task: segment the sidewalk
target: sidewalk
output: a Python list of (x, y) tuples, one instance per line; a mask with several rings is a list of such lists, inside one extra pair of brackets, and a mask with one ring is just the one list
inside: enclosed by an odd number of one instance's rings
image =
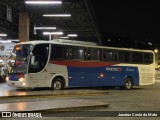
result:
[[(3, 83), (1, 84), (0, 85), (0, 97), (2, 100), (6, 98), (12, 99), (12, 97), (20, 97), (18, 98), (13, 98), (15, 99), (19, 99), (21, 97), (34, 97), (32, 96), (38, 97), (42, 96), (43, 97), (47, 96), (56, 97), (60, 96), (61, 97), (60, 99), (56, 99), (52, 98), (50, 100), (46, 101), (35, 100), (34, 102), (20, 102), (14, 103), (16, 102), (6, 103), (0, 104), (0, 111), (7, 111), (11, 112), (11, 111), (15, 112), (17, 111), (21, 112), (28, 111), (34, 111), (47, 112), (47, 110), (56, 111), (67, 111), (89, 109), (101, 108), (105, 108), (109, 106), (109, 104), (107, 103), (98, 101), (81, 99), (77, 98), (77, 99), (70, 98), (70, 100), (68, 97), (77, 96), (81, 97), (79, 96), (102, 95), (107, 95), (108, 93), (108, 91), (104, 89), (98, 90), (90, 88), (83, 88), (71, 89), (67, 89), (56, 91), (51, 90), (49, 89), (31, 90), (29, 91), (21, 89), (16, 89), (8, 86), (4, 83)], [(68, 96), (66, 97), (68, 98), (64, 98), (64, 96)]]
[(10, 103), (0, 104), (0, 111), (18, 112), (19, 110), (19, 112), (30, 111), (42, 111), (40, 112), (44, 111), (51, 110), (54, 112), (59, 111), (63, 111), (78, 110), (82, 109), (87, 108), (102, 107), (105, 108), (109, 106), (109, 104), (107, 103), (96, 101), (91, 100), (77, 99), (62, 99), (58, 100), (44, 101), (27, 102)]
[(3, 92), (5, 91), (0, 91), (0, 98), (13, 97), (20, 97), (35, 96), (71, 96), (82, 95), (86, 96), (84, 95), (104, 95), (106, 94), (107, 96), (108, 92), (109, 91), (103, 90), (95, 90), (91, 89), (91, 90), (82, 89), (80, 90), (62, 90), (58, 91), (46, 90), (35, 91), (31, 91), (17, 90), (9, 91)]
[(75, 89), (67, 89), (56, 91), (50, 90), (49, 88), (47, 89), (31, 90), (27, 91), (29, 90), (19, 89), (17, 89), (6, 85), (6, 83), (1, 83), (0, 86), (0, 98), (13, 97), (20, 97), (35, 96), (70, 96), (75, 95), (73, 96), (78, 95), (99, 95), (99, 94), (101, 95), (108, 94), (108, 91), (106, 90), (98, 90), (90, 88), (88, 89), (82, 88), (84, 89), (80, 88), (82, 89), (79, 88)]

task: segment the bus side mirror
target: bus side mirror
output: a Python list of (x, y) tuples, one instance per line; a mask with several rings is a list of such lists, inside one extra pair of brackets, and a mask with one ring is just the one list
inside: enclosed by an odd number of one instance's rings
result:
[(34, 65), (35, 63), (35, 56), (31, 56), (31, 65)]
[(33, 56), (33, 54), (34, 53), (30, 52), (30, 56)]
[(36, 62), (37, 56), (31, 56), (31, 67), (34, 68), (39, 68), (39, 62), (37, 60)]

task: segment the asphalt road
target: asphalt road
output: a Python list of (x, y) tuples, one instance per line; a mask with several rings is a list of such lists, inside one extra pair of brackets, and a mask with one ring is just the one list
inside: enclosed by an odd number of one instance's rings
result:
[[(149, 117), (142, 117), (141, 114), (145, 114), (145, 113), (150, 115), (151, 112), (154, 117), (154, 114), (154, 113), (158, 113), (159, 116), (160, 114), (160, 81), (157, 80), (155, 84), (153, 85), (145, 86), (135, 87), (131, 90), (122, 90), (117, 87), (117, 88), (112, 89), (108, 89), (109, 93), (110, 94), (99, 96), (94, 96), (86, 97), (82, 96), (79, 98), (88, 99), (99, 101), (106, 102), (110, 104), (108, 108), (102, 109), (98, 109), (90, 110), (90, 112), (78, 112), (60, 113), (49, 113), (44, 115), (53, 117), (56, 116), (79, 117), (83, 116), (85, 117), (90, 116), (95, 117), (98, 119), (103, 118), (107, 116), (112, 118), (113, 119), (117, 118), (118, 113), (125, 113), (132, 114), (132, 117), (136, 119), (136, 114), (138, 117), (139, 118), (146, 119)], [(153, 118), (156, 119), (160, 119), (160, 116), (159, 117), (155, 117)], [(120, 119), (123, 118), (123, 119), (127, 117), (119, 117)], [(107, 88), (102, 88), (103, 90)], [(129, 118), (128, 116), (127, 119)]]
[[(97, 109), (97, 108), (87, 111), (89, 110), (80, 111), (76, 112), (76, 111), (67, 112), (53, 113), (52, 111), (41, 114), (44, 116), (41, 118), (35, 118), (38, 119), (43, 119), (48, 120), (52, 119), (61, 120), (76, 120), (86, 119), (89, 120), (100, 120), (105, 119), (103, 120), (109, 119), (109, 120), (113, 119), (122, 120), (126, 119), (137, 120), (141, 119), (148, 120), (154, 119), (156, 120), (160, 119), (160, 117), (141, 117), (140, 114), (144, 113), (158, 113), (159, 116), (160, 114), (160, 80), (156, 80), (156, 83), (153, 85), (145, 86), (135, 87), (131, 90), (122, 90), (118, 88), (119, 87), (113, 89), (103, 88), (94, 88), (96, 89), (103, 90), (107, 90), (109, 93), (105, 95), (93, 96), (82, 96), (84, 95), (78, 96), (74, 96), (70, 98), (77, 98), (77, 99), (81, 98), (89, 100), (92, 100), (106, 102), (110, 104), (108, 108)], [(136, 113), (136, 114), (140, 113), (139, 116), (137, 117), (134, 116), (130, 117), (119, 117), (114, 115), (117, 115), (117, 111), (119, 113), (124, 113), (124, 112), (129, 114)], [(33, 98), (36, 100), (48, 100), (53, 99), (53, 98)], [(6, 89), (10, 90), (13, 88), (7, 87), (1, 87), (0, 89), (4, 90)], [(54, 98), (55, 99), (66, 99), (66, 96), (65, 98), (61, 97), (63, 98)], [(32, 119), (36, 119), (34, 118), (29, 118)], [(111, 112), (114, 111), (113, 113)]]

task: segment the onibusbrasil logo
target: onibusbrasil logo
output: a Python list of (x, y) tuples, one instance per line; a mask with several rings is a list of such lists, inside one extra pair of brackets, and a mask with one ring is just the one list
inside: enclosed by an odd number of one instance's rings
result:
[(18, 118), (29, 117), (37, 117), (35, 118), (39, 117), (37, 118), (42, 117), (41, 113), (29, 113), (31, 112), (27, 113), (21, 112), (23, 113), (17, 112), (19, 113), (15, 112), (2, 112), (2, 116), (1, 117), (9, 118), (13, 117), (11, 118), (16, 118), (20, 117)]

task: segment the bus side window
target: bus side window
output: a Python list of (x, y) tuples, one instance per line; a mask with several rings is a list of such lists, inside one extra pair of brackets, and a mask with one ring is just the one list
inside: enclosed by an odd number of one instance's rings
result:
[(69, 57), (69, 48), (67, 46), (53, 45), (52, 44), (51, 55), (50, 59), (52, 60), (57, 59), (68, 59)]
[(85, 60), (85, 48), (81, 47), (71, 47), (71, 59), (74, 60)]
[(113, 61), (117, 60), (117, 56), (115, 55), (115, 51), (107, 50), (103, 50), (103, 60), (106, 61)]
[(89, 53), (90, 57), (89, 55), (90, 59), (91, 60), (98, 60), (99, 62), (100, 58), (100, 49), (95, 48), (91, 48), (90, 51), (90, 55)]
[(123, 51), (118, 51), (118, 62), (120, 62), (124, 63), (125, 61), (125, 52)]
[(131, 53), (127, 51), (118, 51), (118, 61), (124, 63), (130, 63), (131, 61)]
[(127, 52), (126, 50), (125, 55), (125, 63), (131, 63), (131, 52)]
[(139, 64), (143, 63), (143, 53), (139, 52), (132, 52), (132, 63)]
[(153, 54), (149, 53), (144, 53), (144, 63), (147, 64), (153, 63)]
[(91, 53), (90, 48), (87, 48), (86, 51), (86, 60), (91, 60)]

